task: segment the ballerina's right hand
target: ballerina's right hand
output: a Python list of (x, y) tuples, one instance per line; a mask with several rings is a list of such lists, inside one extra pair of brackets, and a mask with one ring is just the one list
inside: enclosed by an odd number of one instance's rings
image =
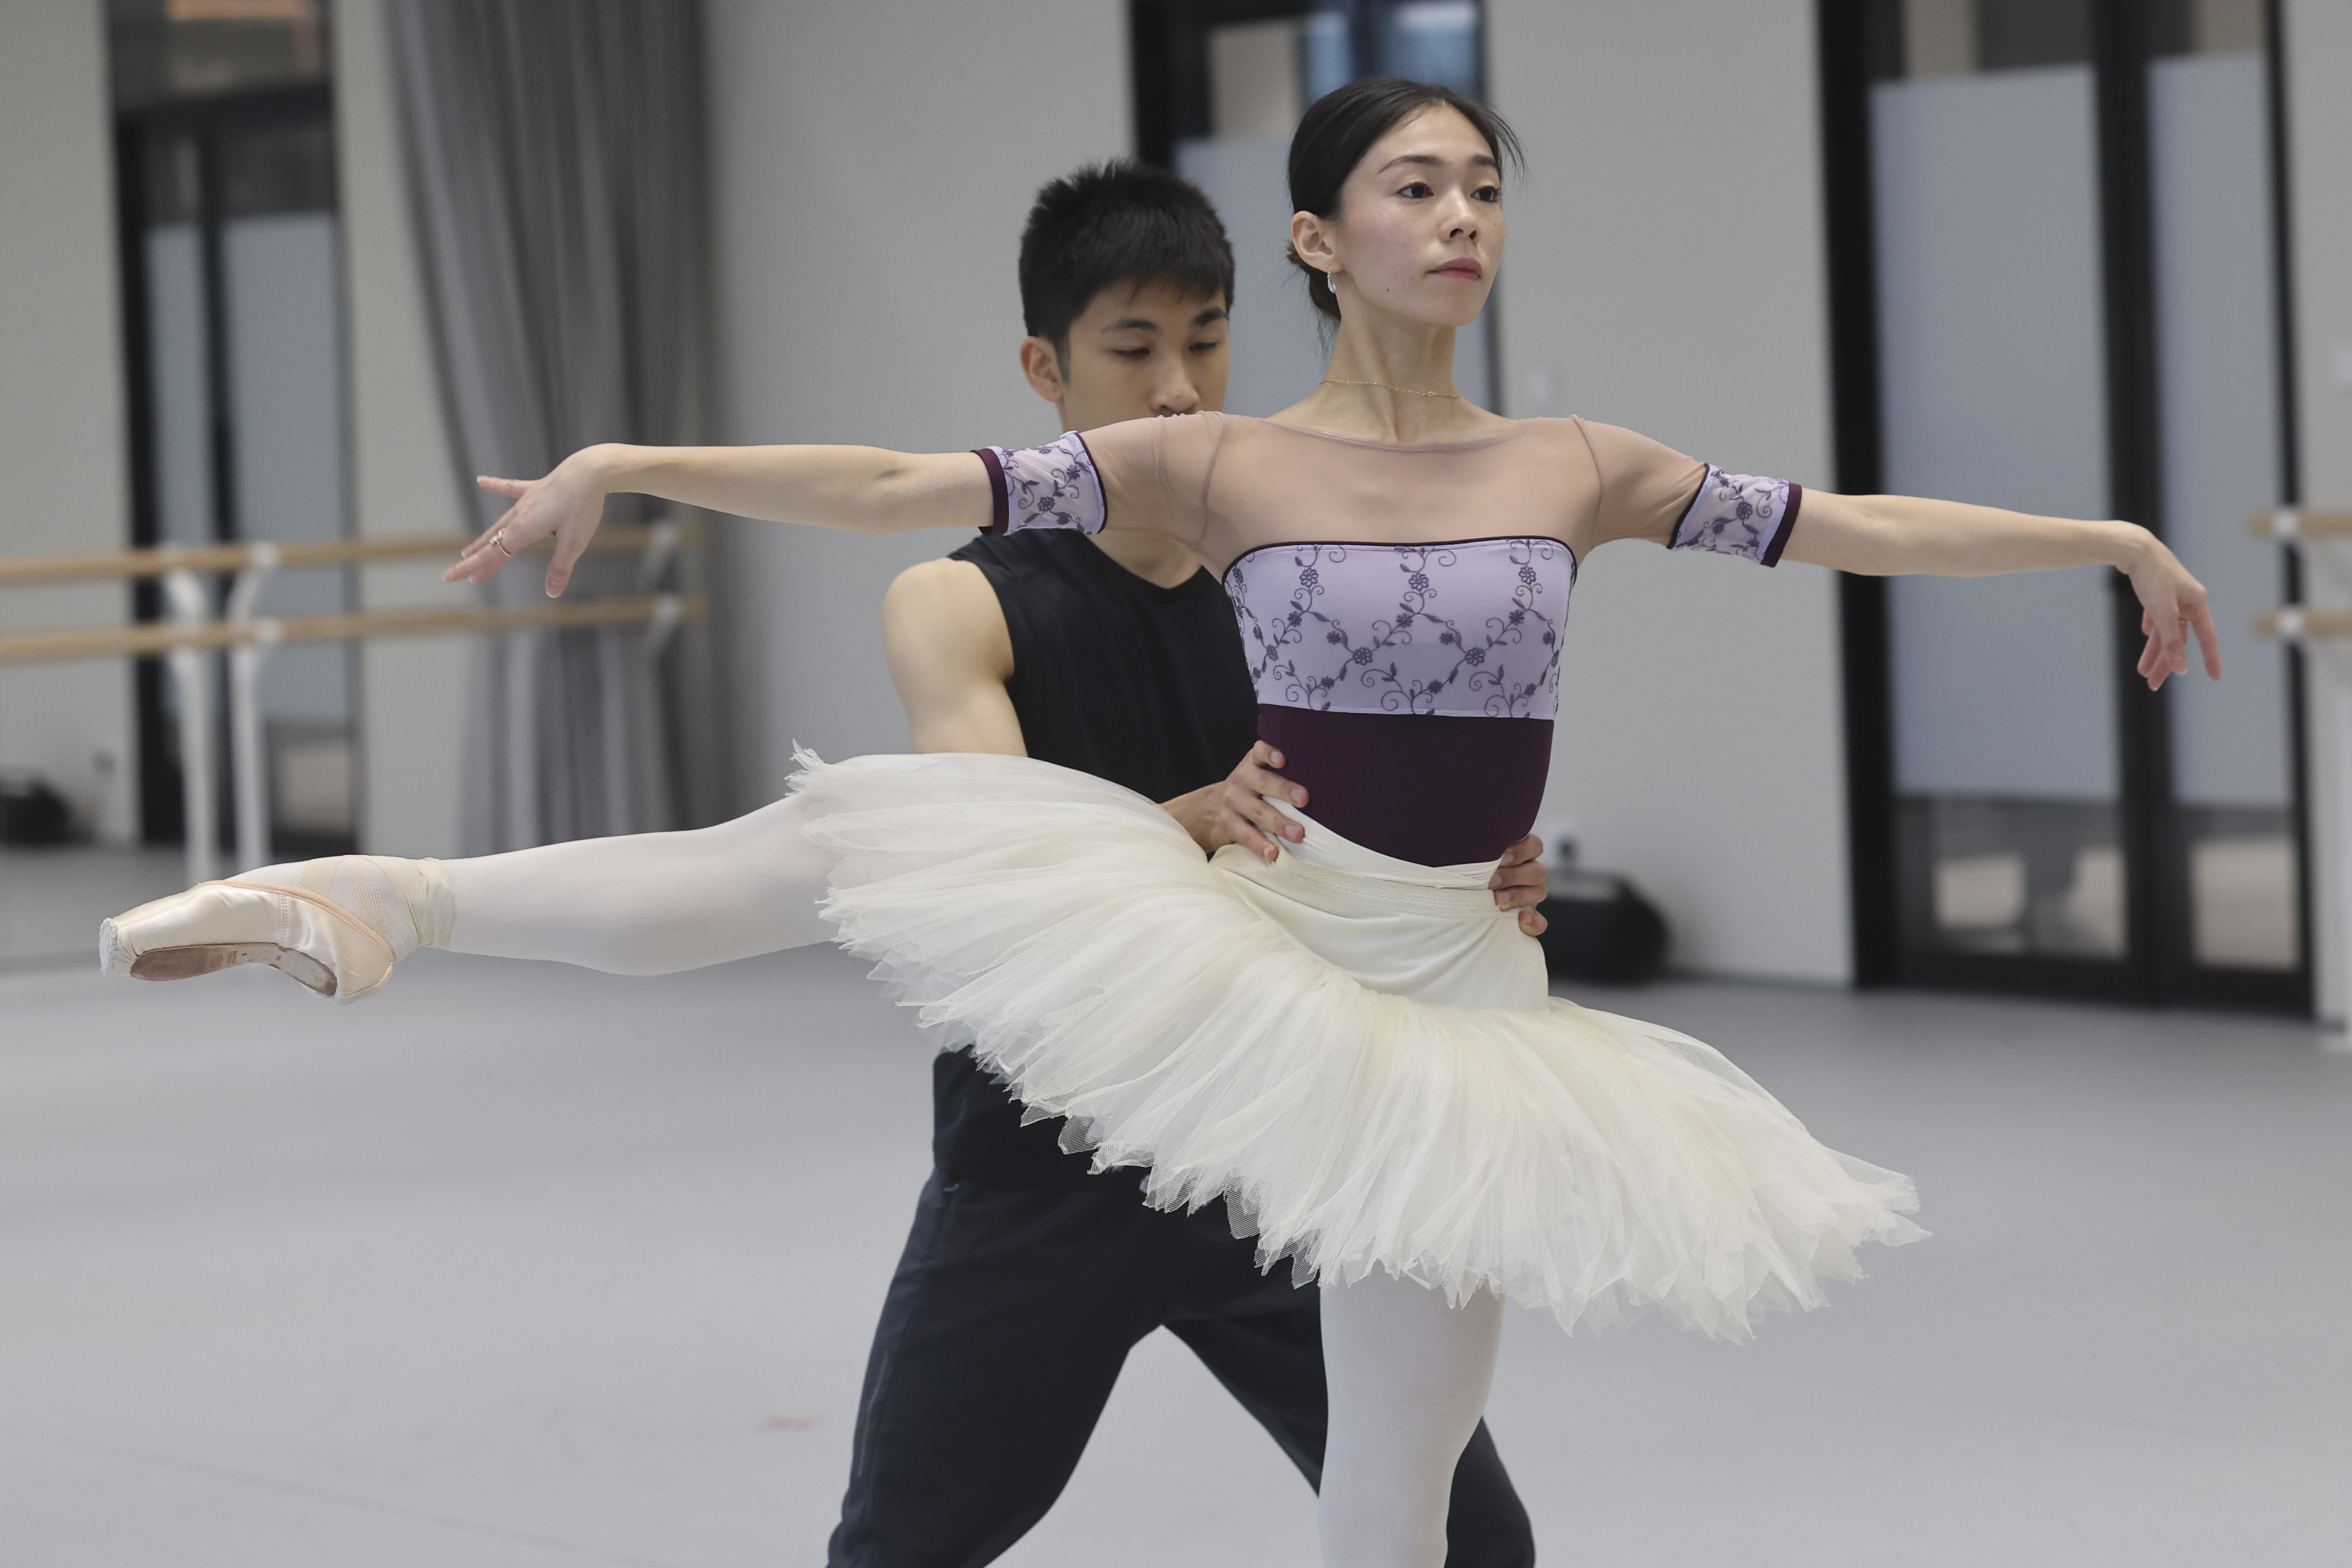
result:
[(578, 559), (585, 551), (600, 522), (605, 491), (592, 448), (572, 455), (542, 479), (528, 481), (478, 475), (478, 488), (510, 500), (509, 510), (464, 549), (459, 562), (445, 573), (444, 582), (486, 583), (528, 546), (552, 536), (556, 544), (544, 583), (548, 597), (560, 596)]

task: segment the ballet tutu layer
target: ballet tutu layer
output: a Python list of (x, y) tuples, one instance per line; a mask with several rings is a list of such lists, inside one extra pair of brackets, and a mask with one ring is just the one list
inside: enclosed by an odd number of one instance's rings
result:
[(1710, 1047), (1670, 1030), (1548, 996), (1538, 950), (1483, 888), (1487, 867), (1426, 868), (1376, 855), (1309, 824), (1307, 841), (1270, 866), (1232, 847), (1208, 859), (1153, 802), (1089, 775), (1027, 759), (971, 754), (867, 756), (829, 765), (802, 753), (811, 839), (842, 855), (824, 909), (840, 937), (945, 1046), (969, 1045), (1038, 1119), (1066, 1118), (1066, 1146), (1091, 1151), (1098, 1167), (1144, 1166), (1147, 1200), (1170, 1209), (1224, 1199), (1237, 1231), (1307, 1277), (1356, 1279), (1377, 1267), (1443, 1290), (1456, 1303), (1482, 1289), (1553, 1312), (1565, 1326), (1604, 1326), (1648, 1309), (1717, 1337), (1747, 1338), (1758, 1311), (1820, 1306), (1825, 1282), (1858, 1278), (1857, 1247), (1916, 1239), (1911, 1182), (1824, 1147), (1780, 1103)]

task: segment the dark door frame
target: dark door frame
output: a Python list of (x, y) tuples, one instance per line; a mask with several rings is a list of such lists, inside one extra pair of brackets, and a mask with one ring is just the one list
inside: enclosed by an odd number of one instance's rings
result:
[[(2186, 846), (2172, 790), (2167, 700), (2137, 679), (2139, 607), (2119, 577), (2112, 599), (2119, 751), (2119, 829), (2125, 851), (2126, 956), (2119, 961), (1931, 952), (1906, 948), (1900, 935), (1888, 599), (1883, 579), (1842, 575), (1840, 587), (1855, 982), (2083, 997), (2147, 1004), (2189, 1003), (2310, 1013), (2314, 1004), (2308, 803), (2303, 734), (2304, 668), (2300, 652), (2289, 650), (2291, 812), (2298, 849), (2301, 963), (2288, 972), (2199, 966), (2191, 962)], [(2152, 56), (2147, 0), (2090, 0), (2095, 89), (2111, 495), (2116, 515), (2164, 532), (2147, 71)], [(1836, 484), (1843, 493), (1871, 494), (1885, 488), (1869, 108), (1874, 68), (1871, 0), (1817, 0)], [(2291, 505), (2298, 494), (2281, 0), (2266, 0), (2281, 437), (2279, 495)], [(2282, 589), (2295, 589), (2290, 560)]]
[[(218, 542), (236, 539), (236, 482), (228, 382), (226, 308), (222, 258), (221, 142), (236, 132), (278, 124), (333, 122), (332, 84), (321, 82), (137, 105), (118, 110), (113, 122), (121, 315), (124, 360), (131, 542), (140, 548), (163, 542), (145, 239), (151, 211), (147, 182), (151, 150), (161, 138), (185, 134), (195, 140), (199, 167), (195, 221), (204, 261), (204, 315), (210, 415), (211, 535)], [(178, 760), (165, 744), (167, 671), (160, 656), (133, 661), (142, 841), (153, 844), (184, 842), (186, 830)], [(161, 584), (139, 579), (131, 587), (132, 619), (152, 622), (165, 616)], [(231, 796), (225, 787), (215, 792), (224, 816), (215, 831), (226, 839)], [(225, 769), (229, 749), (222, 742), (214, 751)], [(214, 707), (226, 723), (225, 691)]]

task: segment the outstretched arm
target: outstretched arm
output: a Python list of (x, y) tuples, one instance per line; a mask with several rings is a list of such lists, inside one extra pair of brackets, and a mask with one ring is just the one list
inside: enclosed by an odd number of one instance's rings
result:
[(2207, 675), (2221, 679), (2218, 642), (2203, 586), (2154, 533), (2136, 523), (2050, 518), (1963, 503), (1901, 496), (1846, 496), (1808, 489), (1788, 540), (1784, 557), (1862, 574), (1990, 575), (2095, 564), (2110, 565), (2126, 574), (2143, 607), (2142, 630), (2148, 638), (2137, 668), (2152, 690), (2188, 668), (2190, 635), (2200, 644)]
[(2137, 669), (2152, 689), (2187, 669), (2189, 637), (2201, 642), (2208, 674), (2220, 679), (2219, 649), (2203, 587), (2147, 528), (2121, 521), (2081, 521), (1956, 502), (1892, 495), (1844, 496), (1703, 464), (1629, 430), (1580, 420), (1574, 423), (1588, 445), (1601, 482), (1594, 542), (1641, 537), (1667, 546), (1742, 557), (1769, 568), (1785, 558), (1863, 574), (1985, 575), (2103, 564), (2126, 572), (2141, 604), (2147, 641)]
[(792, 446), (723, 447), (648, 447), (610, 444), (583, 448), (536, 481), (481, 476), (478, 485), (514, 504), (467, 547), (444, 581), (487, 582), (520, 549), (551, 536), (557, 542), (545, 581), (549, 596), (559, 596), (598, 525), (606, 495), (638, 492), (737, 515), (876, 534), (929, 527), (985, 528), (992, 518), (991, 479), (980, 458), (969, 453), (914, 455), (861, 447)]

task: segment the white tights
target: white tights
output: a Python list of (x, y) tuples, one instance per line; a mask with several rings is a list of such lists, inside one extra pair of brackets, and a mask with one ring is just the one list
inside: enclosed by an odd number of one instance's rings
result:
[[(609, 973), (643, 975), (686, 970), (829, 940), (833, 930), (816, 913), (835, 858), (805, 838), (805, 801), (795, 795), (728, 823), (698, 830), (579, 840), (498, 855), (438, 862), (407, 862), (375, 857), (343, 857), (337, 875), (346, 880), (382, 879), (391, 891), (412, 888), (415, 867), (434, 868), (447, 879), (455, 912), (446, 932), (426, 932), (402, 900), (337, 881), (334, 892), (365, 916), (381, 911), (394, 929), (383, 932), (401, 958), (421, 943), (486, 956), (556, 961)], [(299, 886), (303, 868), (290, 863), (247, 872), (237, 879)]]
[[(334, 894), (400, 928), (386, 933), (403, 957), (421, 941), (475, 954), (562, 962), (611, 973), (643, 975), (684, 970), (827, 940), (832, 930), (816, 913), (835, 858), (806, 841), (803, 797), (792, 796), (724, 825), (695, 831), (590, 839), (439, 864), (452, 895), (446, 935), (412, 918), (425, 900), (415, 892), (420, 863), (351, 856), (341, 862)], [(1485, 1293), (1453, 1310), (1439, 1292), (1376, 1270), (1360, 1282), (1323, 1288), (1321, 1316), (1329, 1405), (1318, 1517), (1327, 1568), (1438, 1568), (1446, 1555), (1445, 1526), (1454, 1469), (1480, 1417), (1492, 1379), (1502, 1320), (1500, 1299)], [(299, 886), (303, 867), (289, 864), (249, 872), (238, 879)]]
[(1460, 1456), (1475, 1430), (1491, 1384), (1502, 1326), (1502, 1299), (1482, 1291), (1461, 1308), (1448, 1308), (1443, 1293), (1377, 1270), (1352, 1284), (1326, 1284), (1322, 1292), (1321, 1319), (1329, 1415), (1318, 1514), (1326, 1568), (1438, 1568), (1446, 1557), (1446, 1526), (1452, 1482)]
[(805, 798), (794, 795), (732, 821), (699, 830), (583, 840), (446, 863), (457, 910), (449, 944), (454, 952), (551, 960), (626, 975), (666, 973), (826, 941), (834, 931), (815, 912), (835, 858), (804, 837)]

